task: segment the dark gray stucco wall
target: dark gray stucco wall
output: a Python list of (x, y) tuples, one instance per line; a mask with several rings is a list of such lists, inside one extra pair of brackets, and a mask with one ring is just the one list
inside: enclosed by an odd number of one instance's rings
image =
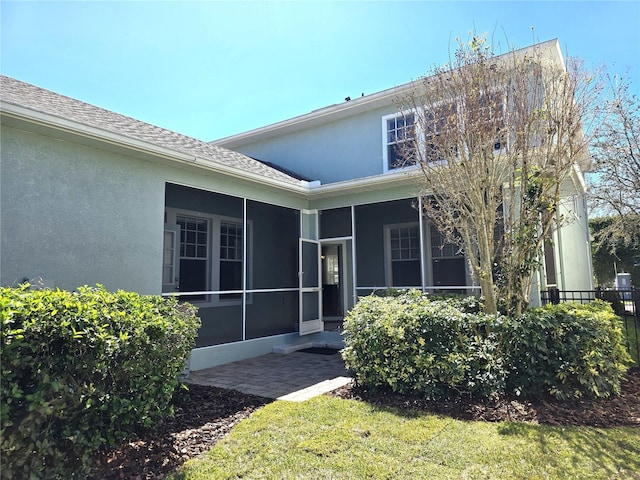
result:
[(364, 205), (355, 207), (357, 286), (378, 287), (385, 287), (385, 282), (384, 229), (384, 225), (418, 221), (418, 210), (414, 206), (416, 199), (406, 199), (394, 201)]

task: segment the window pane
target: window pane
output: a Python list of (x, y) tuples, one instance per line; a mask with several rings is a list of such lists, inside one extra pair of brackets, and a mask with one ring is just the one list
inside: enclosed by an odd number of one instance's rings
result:
[(406, 146), (410, 145), (406, 142), (411, 139), (415, 138), (415, 119), (413, 114), (401, 115), (393, 119), (387, 120), (387, 156), (388, 168), (393, 169), (416, 163), (404, 154)]
[(416, 260), (409, 261), (393, 262), (392, 267), (393, 287), (421, 286), (420, 269), (420, 262)]
[(238, 290), (242, 289), (242, 263), (234, 261), (220, 261), (220, 290)]
[(242, 260), (242, 249), (243, 241), (241, 224), (229, 222), (222, 222), (221, 225), (220, 242), (221, 246), (220, 251), (220, 255), (222, 259), (238, 260)]
[(173, 267), (171, 266), (166, 266), (164, 267), (163, 268), (163, 283), (168, 284), (173, 283)]

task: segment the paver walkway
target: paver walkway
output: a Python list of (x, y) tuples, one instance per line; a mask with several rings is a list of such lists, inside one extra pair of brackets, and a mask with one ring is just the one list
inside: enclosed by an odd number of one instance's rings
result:
[(189, 378), (193, 383), (237, 390), (243, 393), (252, 394), (275, 399), (294, 401), (301, 401), (323, 394), (347, 384), (351, 380), (339, 353), (328, 355), (310, 353), (295, 352), (288, 354), (270, 354), (203, 370), (191, 372)]

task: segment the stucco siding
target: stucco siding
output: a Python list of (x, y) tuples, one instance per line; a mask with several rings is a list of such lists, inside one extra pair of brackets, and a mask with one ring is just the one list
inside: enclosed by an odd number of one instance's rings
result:
[(359, 206), (355, 210), (357, 283), (357, 287), (372, 287), (383, 288), (388, 286), (385, 273), (385, 254), (384, 231), (385, 225), (419, 222), (418, 211), (413, 205), (415, 199), (404, 199), (390, 202)]
[(562, 201), (560, 209), (563, 224), (560, 230), (556, 235), (556, 250), (558, 257), (562, 281), (560, 288), (564, 290), (589, 290), (593, 289), (589, 230), (587, 213), (584, 194), (568, 197)]
[(238, 151), (252, 157), (279, 165), (314, 180), (319, 180), (324, 184), (376, 175), (383, 173), (382, 126), (381, 120), (384, 115), (395, 112), (392, 106), (382, 109), (377, 109), (354, 116), (340, 119), (312, 128), (233, 148)]
[(50, 286), (73, 289), (80, 285), (102, 283), (109, 289), (134, 290), (143, 293), (159, 293), (161, 286), (161, 265), (164, 192), (164, 182), (145, 162), (60, 140), (3, 126), (2, 137), (1, 191), (0, 201), (2, 229), (0, 277), (2, 285), (13, 285), (25, 279), (40, 277)]

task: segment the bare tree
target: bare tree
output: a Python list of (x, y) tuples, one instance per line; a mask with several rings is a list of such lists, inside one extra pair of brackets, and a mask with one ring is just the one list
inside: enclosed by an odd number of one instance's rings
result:
[(612, 217), (610, 221), (603, 223), (604, 227), (595, 232), (596, 242), (613, 252), (620, 247), (640, 248), (640, 101), (638, 97), (629, 93), (629, 83), (624, 83), (619, 86), (614, 84), (612, 98), (607, 104), (609, 114), (596, 133), (596, 139), (592, 151), (595, 162), (595, 174), (591, 177), (590, 196), (594, 210), (600, 215)]
[(528, 301), (534, 273), (539, 266), (543, 247), (561, 221), (558, 208), (563, 191), (571, 182), (573, 175), (581, 176), (579, 165), (588, 163), (588, 139), (583, 130), (595, 101), (599, 98), (601, 88), (579, 62), (571, 61), (565, 66), (554, 42), (498, 55), (487, 45), (482, 37), (473, 36), (467, 44), (461, 42), (450, 64), (433, 70), (430, 75), (421, 80), (401, 102), (406, 117), (414, 126), (409, 140), (398, 144), (403, 146), (402, 161), (420, 165), (425, 198), (425, 213), (448, 240), (456, 243), (465, 255), (485, 298), (485, 311), (495, 314), (500, 298), (518, 314)]

